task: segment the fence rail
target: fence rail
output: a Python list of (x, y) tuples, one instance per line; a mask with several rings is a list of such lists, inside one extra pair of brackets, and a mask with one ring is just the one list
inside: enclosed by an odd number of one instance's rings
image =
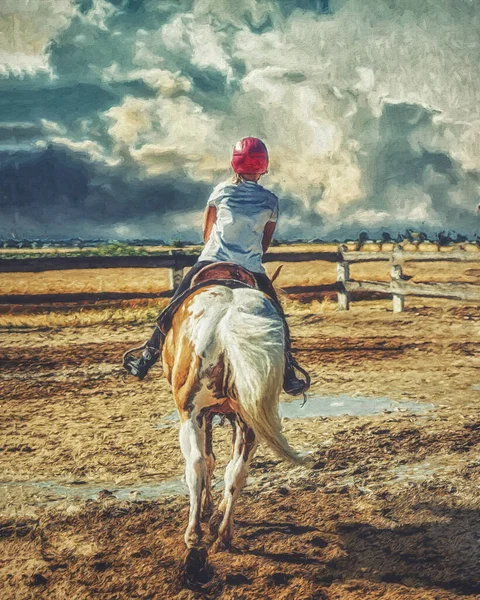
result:
[[(55, 256), (18, 259), (20, 258), (0, 258), (0, 272), (38, 272), (56, 270), (97, 269), (120, 268), (160, 268), (181, 269), (192, 266), (198, 259), (198, 254), (189, 254), (174, 251), (167, 254), (128, 256)], [(342, 260), (342, 254), (338, 252), (268, 252), (264, 258), (264, 262), (308, 262), (318, 260), (329, 262), (337, 262)]]
[[(402, 247), (397, 247), (391, 252), (375, 252), (347, 251), (345, 246), (340, 246), (338, 252), (321, 252), (269, 251), (264, 258), (264, 262), (300, 262), (323, 261), (337, 264), (337, 279), (335, 283), (312, 286), (288, 286), (283, 288), (285, 292), (291, 294), (306, 293), (337, 292), (339, 308), (343, 310), (349, 310), (352, 294), (358, 292), (386, 294), (392, 297), (394, 313), (404, 311), (405, 296), (417, 296), (447, 298), (468, 301), (480, 301), (480, 285), (465, 283), (412, 283), (403, 273), (403, 264), (410, 262), (434, 262), (439, 261), (480, 263), (480, 252), (461, 251), (455, 250), (443, 252), (403, 252)], [(105, 300), (139, 298), (157, 298), (171, 295), (183, 277), (184, 269), (191, 266), (196, 262), (198, 255), (176, 251), (172, 251), (167, 254), (135, 256), (103, 256), (43, 257), (19, 259), (13, 258), (0, 258), (0, 272), (40, 272), (54, 270), (98, 269), (121, 268), (168, 268), (170, 273), (170, 290), (152, 293), (94, 293), (21, 295), (0, 295), (0, 304), (56, 302), (72, 302), (84, 300)], [(390, 262), (390, 282), (357, 281), (350, 279), (350, 265), (355, 263), (376, 262)]]

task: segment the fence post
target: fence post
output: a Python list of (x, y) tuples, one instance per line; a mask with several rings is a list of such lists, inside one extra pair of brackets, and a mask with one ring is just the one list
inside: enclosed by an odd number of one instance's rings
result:
[[(337, 262), (337, 283), (343, 284), (349, 280), (350, 278), (349, 267), (349, 263), (345, 261)], [(337, 296), (338, 306), (339, 310), (349, 310), (350, 298), (350, 294), (345, 288), (342, 284), (342, 289), (338, 290)], [(340, 245), (337, 250), (341, 253), (346, 252), (348, 249), (346, 245)]]
[[(184, 268), (177, 263), (179, 262), (175, 260), (174, 266), (169, 269), (169, 285), (170, 289), (174, 292), (182, 281), (183, 277)], [(181, 255), (179, 251), (172, 250), (169, 254), (175, 257)]]
[[(402, 267), (403, 263), (402, 257), (403, 249), (400, 245), (396, 245), (392, 253), (391, 262), (391, 282), (400, 281), (403, 279), (403, 271)], [(392, 292), (393, 312), (396, 313), (404, 312), (405, 299), (404, 295)]]

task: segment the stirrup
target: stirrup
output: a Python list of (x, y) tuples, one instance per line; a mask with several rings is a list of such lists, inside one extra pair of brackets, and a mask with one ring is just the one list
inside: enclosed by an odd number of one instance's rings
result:
[(135, 347), (129, 349), (123, 354), (122, 359), (122, 363), (124, 367), (125, 363), (128, 357), (135, 352), (146, 349), (147, 345), (147, 342), (144, 342), (141, 346)]
[[(286, 357), (286, 362), (288, 366), (288, 369), (293, 377), (284, 379), (284, 389), (286, 393), (296, 396), (297, 395), (303, 394), (303, 402), (302, 406), (306, 403), (307, 399), (306, 393), (310, 386), (311, 380), (310, 376), (305, 369), (302, 368), (289, 352)], [(293, 383), (294, 381), (298, 385), (292, 387), (285, 384), (289, 382)], [(304, 376), (304, 380), (297, 377), (296, 372), (297, 371)]]
[(300, 366), (296, 360), (292, 357), (292, 363), (294, 368), (298, 371), (305, 377), (306, 385), (307, 386), (305, 391), (304, 394), (307, 392), (310, 387), (311, 383), (311, 378), (308, 372)]

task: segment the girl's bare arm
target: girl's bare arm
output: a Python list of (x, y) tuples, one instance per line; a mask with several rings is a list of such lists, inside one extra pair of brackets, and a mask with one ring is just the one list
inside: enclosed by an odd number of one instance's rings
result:
[(207, 206), (204, 214), (203, 231), (203, 239), (206, 244), (210, 237), (213, 226), (216, 220), (216, 206)]
[(262, 241), (262, 246), (263, 252), (266, 252), (269, 247), (272, 240), (273, 234), (275, 230), (276, 224), (276, 222), (268, 222), (265, 226)]

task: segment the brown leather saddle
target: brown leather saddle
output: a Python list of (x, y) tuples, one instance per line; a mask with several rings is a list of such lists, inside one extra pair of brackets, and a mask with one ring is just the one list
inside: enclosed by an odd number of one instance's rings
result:
[(255, 278), (253, 274), (245, 268), (237, 264), (229, 262), (215, 262), (204, 267), (194, 276), (190, 288), (204, 281), (235, 281), (244, 283), (246, 286), (256, 288), (257, 286)]
[(192, 279), (190, 287), (166, 307), (157, 318), (156, 325), (164, 337), (166, 335), (171, 326), (172, 320), (176, 312), (183, 302), (192, 294), (198, 290), (213, 285), (220, 285), (228, 287), (232, 289), (242, 288), (258, 289), (257, 283), (253, 274), (242, 266), (229, 262), (217, 262), (206, 266), (199, 271)]

